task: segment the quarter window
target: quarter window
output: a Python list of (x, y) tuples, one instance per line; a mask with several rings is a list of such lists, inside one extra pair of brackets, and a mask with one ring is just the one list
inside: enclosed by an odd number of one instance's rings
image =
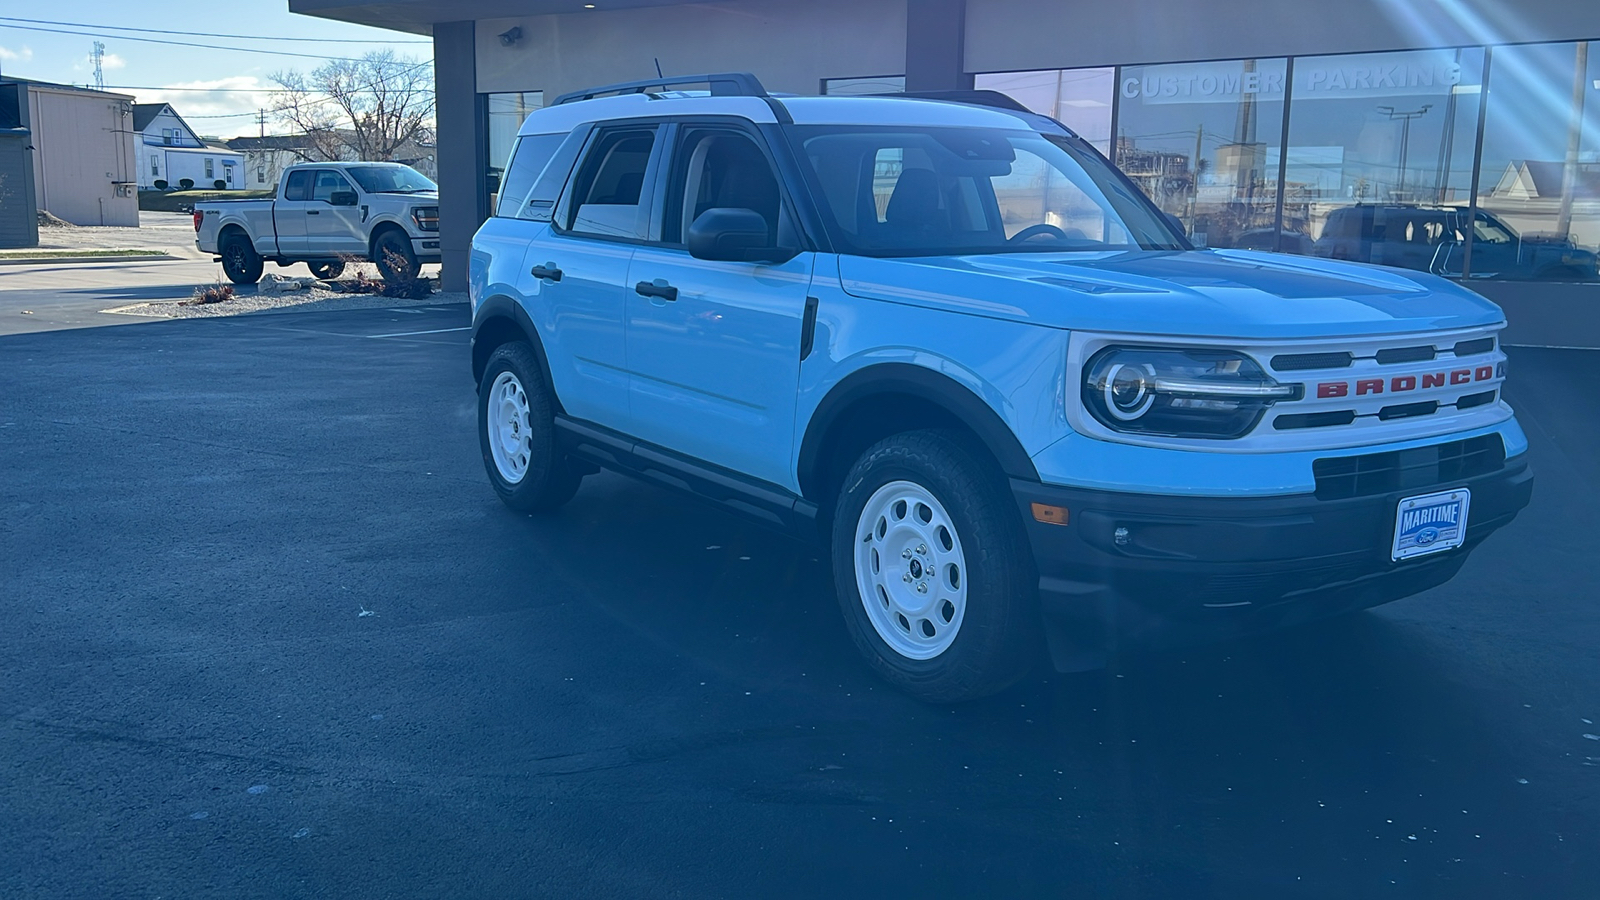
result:
[(534, 184), (566, 137), (562, 133), (524, 136), (517, 143), (502, 183), (495, 210), (497, 216), (513, 218), (522, 217), (523, 207)]
[(284, 187), (284, 199), (288, 201), (307, 201), (311, 199), (312, 189), (312, 172), (308, 170), (290, 172)]
[(567, 225), (571, 231), (604, 236), (635, 238), (642, 237), (641, 195), (656, 134), (655, 128), (613, 131), (600, 135), (587, 156), (575, 182)]

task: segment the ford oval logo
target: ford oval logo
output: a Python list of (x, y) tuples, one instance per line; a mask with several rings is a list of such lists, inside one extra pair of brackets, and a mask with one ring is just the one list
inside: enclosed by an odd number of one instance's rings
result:
[(1416, 544), (1424, 546), (1432, 544), (1439, 538), (1440, 534), (1438, 529), (1430, 526), (1419, 530), (1415, 538)]

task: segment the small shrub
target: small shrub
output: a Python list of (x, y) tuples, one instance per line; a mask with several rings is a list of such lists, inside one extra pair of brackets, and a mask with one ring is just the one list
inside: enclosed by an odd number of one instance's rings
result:
[(214, 180), (213, 185), (216, 190), (226, 190), (226, 181), (218, 179), (220, 180)]
[(180, 190), (191, 190), (194, 186), (194, 181), (188, 178), (184, 178), (179, 181)]
[(169, 182), (164, 179), (158, 179), (152, 183), (156, 190), (165, 191), (169, 188)]
[(212, 286), (197, 288), (191, 298), (186, 301), (180, 301), (180, 305), (202, 305), (225, 302), (234, 298), (236, 289), (231, 285), (219, 283)]
[(381, 293), (387, 297), (414, 299), (420, 299), (428, 296), (433, 291), (430, 280), (420, 277), (420, 271), (414, 271), (409, 261), (402, 255), (390, 250), (384, 250), (384, 261), (387, 268), (393, 273), (393, 277), (385, 280)]

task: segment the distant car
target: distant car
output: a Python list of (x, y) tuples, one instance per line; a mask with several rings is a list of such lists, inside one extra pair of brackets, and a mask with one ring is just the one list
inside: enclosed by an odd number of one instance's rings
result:
[[(1334, 210), (1329, 215), (1319, 239), (1313, 245), (1312, 254), (1323, 257), (1399, 267), (1448, 276), (1460, 276), (1463, 267), (1467, 210), (1448, 207), (1361, 204)], [(1497, 216), (1481, 210), (1476, 212), (1471, 273), (1473, 277), (1498, 277), (1516, 280), (1589, 280), (1597, 277), (1597, 256), (1564, 236), (1536, 239), (1522, 236)]]
[(272, 199), (199, 202), (193, 209), (197, 248), (216, 255), (229, 279), (236, 284), (252, 284), (260, 280), (266, 260), (284, 267), (303, 261), (318, 278), (333, 278), (342, 273), (346, 257), (372, 260), (386, 279), (395, 276), (396, 262), (415, 276), (420, 264), (440, 261), (437, 184), (407, 165), (378, 162), (303, 163), (287, 168)]

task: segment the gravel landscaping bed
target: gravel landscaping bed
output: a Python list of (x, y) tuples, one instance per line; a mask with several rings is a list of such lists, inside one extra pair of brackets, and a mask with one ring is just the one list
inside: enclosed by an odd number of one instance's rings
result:
[(319, 288), (278, 294), (242, 293), (229, 300), (201, 305), (185, 305), (179, 300), (147, 302), (105, 310), (109, 313), (128, 315), (170, 318), (194, 318), (228, 316), (255, 313), (327, 311), (446, 305), (469, 302), (465, 292), (438, 292), (421, 299), (390, 298), (378, 295), (340, 293)]

